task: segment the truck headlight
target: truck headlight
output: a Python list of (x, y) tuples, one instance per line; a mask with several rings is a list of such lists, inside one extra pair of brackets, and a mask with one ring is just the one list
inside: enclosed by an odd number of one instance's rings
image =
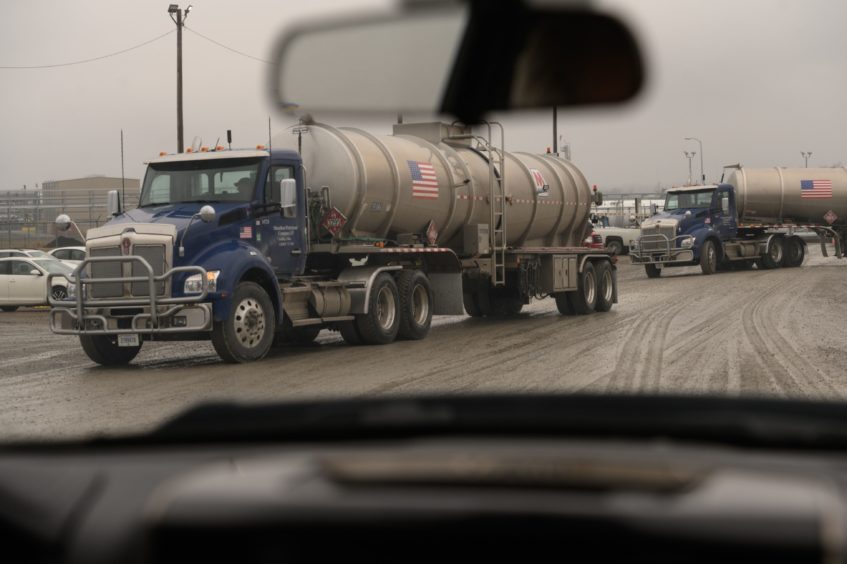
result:
[(66, 288), (67, 297), (73, 299), (76, 297), (76, 285), (69, 282)]
[(688, 236), (681, 239), (680, 246), (682, 248), (691, 248), (694, 244), (695, 239), (691, 236)]
[[(187, 294), (199, 294), (203, 292), (203, 274), (198, 273), (188, 277), (185, 281), (183, 293)], [(216, 270), (206, 272), (206, 285), (208, 293), (213, 293), (217, 291), (216, 283), (221, 271), (217, 270)]]
[(630, 249), (633, 250), (638, 250), (639, 246), (639, 240), (634, 240), (630, 242)]

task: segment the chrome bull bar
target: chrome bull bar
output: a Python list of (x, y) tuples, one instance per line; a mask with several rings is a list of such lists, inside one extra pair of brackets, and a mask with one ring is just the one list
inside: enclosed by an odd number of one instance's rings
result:
[[(208, 295), (207, 271), (199, 266), (186, 266), (173, 268), (157, 276), (149, 262), (141, 256), (129, 255), (127, 256), (93, 257), (87, 258), (78, 265), (70, 277), (59, 274), (48, 274), (47, 281), (48, 287), (52, 287), (52, 277), (64, 277), (75, 287), (75, 295), (73, 299), (57, 300), (50, 295), (47, 300), (52, 307), (50, 314), (51, 331), (58, 334), (107, 334), (132, 333), (170, 333), (195, 331), (205, 329), (211, 317), (207, 315), (207, 321), (202, 328), (194, 327), (159, 327), (160, 319), (172, 317), (187, 306), (203, 302)], [(156, 295), (156, 286), (161, 283), (166, 284), (174, 275), (187, 272), (200, 274), (203, 281), (202, 292), (194, 295), (175, 298)], [(101, 262), (138, 263), (145, 269), (147, 275), (137, 276), (101, 278), (84, 278), (79, 275), (88, 264)], [(90, 285), (113, 283), (130, 284), (139, 282), (148, 284), (148, 295), (144, 297), (114, 298), (88, 298), (84, 288)], [(137, 313), (131, 319), (130, 328), (108, 329), (107, 316), (94, 313), (86, 314), (86, 309), (109, 307), (134, 307), (149, 307), (149, 313)], [(60, 321), (57, 325), (57, 317), (66, 314), (74, 321), (75, 329), (63, 329)], [(88, 321), (98, 321), (103, 329), (88, 329)], [(173, 306), (163, 311), (159, 311), (159, 306)]]
[[(682, 248), (676, 245), (679, 240), (689, 238), (691, 235), (681, 235), (671, 238), (663, 233), (642, 235), (637, 241), (638, 245), (637, 249), (630, 249), (630, 257), (636, 259), (634, 262), (645, 263), (687, 262), (693, 259), (693, 249), (689, 248)], [(660, 256), (659, 260), (655, 260), (656, 255)], [(645, 244), (650, 248), (644, 249)], [(685, 258), (679, 258), (682, 254)]]

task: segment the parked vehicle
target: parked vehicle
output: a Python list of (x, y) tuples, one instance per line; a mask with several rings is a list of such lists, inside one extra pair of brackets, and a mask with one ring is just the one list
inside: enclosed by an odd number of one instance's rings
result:
[(711, 274), (721, 269), (758, 267), (765, 269), (800, 266), (805, 258), (806, 242), (796, 233), (799, 228), (816, 232), (820, 237), (822, 253), (827, 256), (826, 241), (833, 241), (837, 258), (843, 257), (847, 229), (847, 170), (832, 168), (800, 168), (746, 169), (734, 166), (727, 183), (708, 186), (693, 186), (672, 190), (667, 193), (664, 211), (642, 223), (641, 235), (631, 253), (632, 263), (644, 264), (648, 277), (659, 277), (664, 266), (686, 266), (699, 264), (704, 274)]
[(17, 257), (44, 258), (51, 258), (48, 254), (43, 251), (31, 249), (0, 249), (0, 258)]
[(68, 247), (61, 247), (49, 250), (47, 254), (52, 257), (62, 261), (71, 266), (75, 266), (85, 259), (85, 246), (70, 246)]
[(590, 248), (595, 249), (604, 249), (604, 245), (600, 234), (598, 234), (596, 230), (592, 230), (589, 236), (584, 240), (583, 245)]
[(11, 257), (13, 258), (0, 258), (0, 309), (9, 312), (14, 311), (21, 306), (35, 306), (48, 304), (48, 297), (57, 300), (64, 300), (67, 296), (67, 285), (73, 269), (52, 258)]
[(632, 243), (639, 238), (641, 231), (637, 228), (605, 227), (596, 227), (595, 231), (601, 238), (604, 247), (610, 252), (615, 255), (623, 255), (629, 253)]
[[(396, 124), (393, 135), (378, 137), (364, 131), (313, 124), (292, 129), (274, 142), (274, 150), (221, 150), (158, 157), (149, 163), (138, 208), (130, 215), (117, 211), (117, 193), (112, 194), (114, 220), (87, 233), (85, 275), (72, 286), (72, 300), (55, 300), (50, 322), (53, 332), (78, 335), (89, 358), (104, 365), (130, 362), (145, 340), (210, 338), (221, 358), (232, 363), (262, 359), (275, 340), (312, 341), (322, 328), (337, 329), (350, 344), (386, 344), (398, 338), (421, 339), (428, 333), (433, 315), (468, 313), (473, 316), (515, 314), (533, 298), (552, 296), (562, 314), (608, 311), (617, 300), (615, 268), (608, 253), (581, 246), (593, 197), (587, 181), (573, 164), (554, 155), (507, 153), (462, 125)], [(287, 142), (302, 152), (276, 148)]]

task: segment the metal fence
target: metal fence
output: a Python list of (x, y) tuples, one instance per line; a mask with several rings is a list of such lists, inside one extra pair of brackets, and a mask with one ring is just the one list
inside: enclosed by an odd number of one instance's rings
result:
[[(0, 192), (0, 246), (7, 248), (33, 248), (42, 249), (70, 244), (75, 240), (81, 244), (81, 239), (74, 226), (64, 232), (57, 232), (55, 225), (55, 218), (62, 213), (69, 215), (79, 228), (83, 235), (91, 228), (100, 226), (108, 220), (106, 204), (106, 192), (102, 190), (79, 191), (52, 191), (36, 190), (34, 191)], [(126, 199), (129, 208), (134, 208), (138, 198), (138, 190), (126, 190)]]
[(662, 209), (665, 197), (661, 194), (604, 194), (602, 206), (592, 206), (592, 213), (601, 216), (607, 217), (610, 226), (619, 227), (633, 227), (639, 225), (645, 219)]

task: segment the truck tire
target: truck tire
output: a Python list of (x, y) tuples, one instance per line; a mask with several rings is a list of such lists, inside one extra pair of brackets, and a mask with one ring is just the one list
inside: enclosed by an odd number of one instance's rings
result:
[(805, 246), (802, 240), (799, 237), (793, 236), (785, 239), (784, 252), (784, 258), (783, 263), (785, 267), (798, 267), (802, 265), (805, 257)]
[(774, 237), (769, 244), (765, 254), (761, 257), (760, 264), (763, 269), (774, 269), (782, 266), (784, 257), (784, 239), (781, 237)]
[(0, 309), (5, 312), (12, 312), (16, 311), (19, 307), (20, 306), (2, 306)]
[(615, 255), (620, 255), (624, 254), (624, 247), (621, 241), (615, 240), (607, 240), (606, 250)]
[(482, 317), (482, 313), (479, 307), (476, 302), (475, 294), (470, 292), (463, 292), (463, 298), (464, 308), (467, 314), (472, 317)]
[(399, 272), (395, 278), (398, 289), (400, 302), (400, 324), (398, 332), (398, 338), (408, 340), (419, 340), (425, 338), (431, 327), (433, 307), (433, 295), (427, 276), (419, 270), (404, 270)]
[(560, 292), (553, 295), (557, 304), (556, 305), (558, 310), (561, 315), (569, 316), (574, 314), (574, 310), (572, 305), (570, 295), (574, 292)]
[(610, 311), (613, 305), (614, 295), (613, 271), (610, 263), (606, 261), (601, 261), (596, 264), (596, 283), (597, 287), (596, 294), (596, 302), (594, 310), (598, 312), (606, 312)]
[(703, 244), (700, 254), (700, 264), (701, 270), (704, 275), (710, 275), (716, 273), (719, 260), (718, 252), (714, 240), (706, 240)]
[(575, 313), (579, 315), (584, 315), (592, 313), (595, 309), (597, 300), (597, 280), (596, 271), (594, 265), (590, 262), (586, 262), (582, 272), (578, 274), (578, 291), (570, 293), (570, 301)]
[(356, 316), (356, 326), (363, 343), (371, 345), (392, 343), (396, 339), (399, 329), (401, 320), (399, 293), (394, 279), (389, 273), (383, 272), (377, 276), (372, 285), (369, 296), (369, 311)]
[(59, 301), (67, 299), (67, 289), (62, 286), (54, 286), (51, 290), (51, 299)]
[(124, 347), (117, 346), (117, 336), (113, 335), (83, 335), (79, 336), (81, 345), (87, 356), (93, 361), (104, 366), (112, 366), (125, 365), (132, 361), (140, 351), (143, 340), (138, 346)]
[(521, 297), (514, 292), (504, 288), (497, 288), (489, 291), (489, 299), (493, 314), (497, 316), (514, 316), (520, 313), (524, 305)]
[(648, 278), (660, 278), (662, 270), (654, 264), (650, 263), (645, 264), (645, 270)]
[(362, 345), (363, 341), (361, 336), (358, 331), (355, 321), (345, 321), (338, 324), (338, 329), (344, 341), (348, 344), (354, 346)]
[(491, 316), (495, 314), (492, 302), (492, 291), (490, 285), (484, 282), (474, 294), (474, 300), (476, 307), (482, 316)]
[(274, 340), (275, 314), (272, 302), (263, 288), (254, 282), (241, 282), (236, 287), (232, 297), (229, 317), (224, 321), (214, 323), (212, 334), (212, 343), (219, 356), (227, 363), (241, 363), (259, 360), (267, 355)]

